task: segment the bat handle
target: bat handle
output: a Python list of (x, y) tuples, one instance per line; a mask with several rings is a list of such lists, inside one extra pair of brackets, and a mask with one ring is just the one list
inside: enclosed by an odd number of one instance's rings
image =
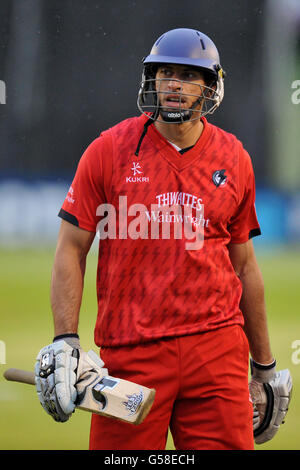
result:
[(32, 385), (35, 385), (35, 377), (33, 372), (23, 370), (19, 369), (11, 368), (5, 371), (3, 375), (4, 375), (5, 379), (9, 381), (15, 381)]

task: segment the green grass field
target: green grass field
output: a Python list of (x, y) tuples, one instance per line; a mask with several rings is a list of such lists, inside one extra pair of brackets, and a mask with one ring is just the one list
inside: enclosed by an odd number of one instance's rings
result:
[[(78, 410), (70, 421), (64, 424), (56, 423), (43, 411), (38, 401), (34, 387), (5, 381), (3, 377), (4, 370), (10, 366), (32, 370), (35, 358), (40, 348), (52, 341), (53, 334), (52, 321), (49, 300), (49, 286), (54, 249), (44, 250), (0, 250), (0, 340), (6, 344), (6, 364), (0, 364), (0, 417), (1, 421), (0, 442), (0, 449), (34, 450), (39, 449), (88, 449), (90, 414)], [(292, 449), (300, 450), (300, 402), (299, 398), (300, 378), (300, 365), (292, 363), (292, 342), (300, 339), (300, 250), (287, 249), (269, 252), (258, 252), (258, 258), (265, 281), (266, 299), (269, 315), (269, 327), (273, 352), (277, 359), (278, 368), (289, 368), (292, 374), (294, 383), (293, 397), (288, 415), (285, 423), (272, 441), (256, 448), (260, 450), (269, 449), (285, 450)], [(80, 324), (80, 333), (82, 348), (87, 349), (93, 348), (93, 331), (96, 315), (95, 273), (96, 265), (96, 254), (91, 252), (88, 259), (85, 287)], [(169, 436), (167, 449), (173, 449), (172, 440)]]

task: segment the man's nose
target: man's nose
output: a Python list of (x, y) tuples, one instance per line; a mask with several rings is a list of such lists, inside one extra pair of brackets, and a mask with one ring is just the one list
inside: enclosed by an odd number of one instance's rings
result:
[(168, 82), (168, 86), (170, 90), (177, 90), (181, 89), (181, 82), (179, 78), (179, 77), (174, 74), (169, 80)]

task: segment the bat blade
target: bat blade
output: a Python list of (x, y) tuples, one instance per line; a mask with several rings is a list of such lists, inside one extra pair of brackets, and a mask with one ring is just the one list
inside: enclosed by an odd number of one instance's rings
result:
[(146, 417), (153, 403), (155, 396), (155, 390), (122, 379), (104, 375), (101, 379), (97, 374), (87, 374), (87, 376), (82, 376), (81, 380), (76, 385), (78, 394), (76, 406), (81, 409), (109, 417), (111, 417), (134, 424), (140, 424)]
[[(77, 392), (76, 408), (137, 425), (143, 422), (151, 409), (155, 396), (155, 389), (150, 389), (141, 385), (115, 377), (107, 376), (101, 377), (94, 373), (85, 373), (76, 384)], [(7, 369), (4, 373), (6, 380), (20, 382), (35, 385), (34, 373), (18, 369)]]

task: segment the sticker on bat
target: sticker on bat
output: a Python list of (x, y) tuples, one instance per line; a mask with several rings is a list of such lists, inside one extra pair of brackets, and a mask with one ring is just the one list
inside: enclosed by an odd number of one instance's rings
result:
[(119, 380), (114, 378), (108, 377), (104, 377), (93, 387), (92, 392), (93, 398), (102, 405), (102, 410), (104, 410), (107, 404), (107, 401), (105, 396), (103, 395), (102, 391), (106, 388), (113, 389), (119, 382)]
[(128, 401), (123, 403), (128, 411), (129, 411), (129, 415), (127, 416), (130, 416), (136, 413), (142, 403), (144, 399), (143, 391), (141, 390), (139, 394), (127, 395), (128, 399)]

